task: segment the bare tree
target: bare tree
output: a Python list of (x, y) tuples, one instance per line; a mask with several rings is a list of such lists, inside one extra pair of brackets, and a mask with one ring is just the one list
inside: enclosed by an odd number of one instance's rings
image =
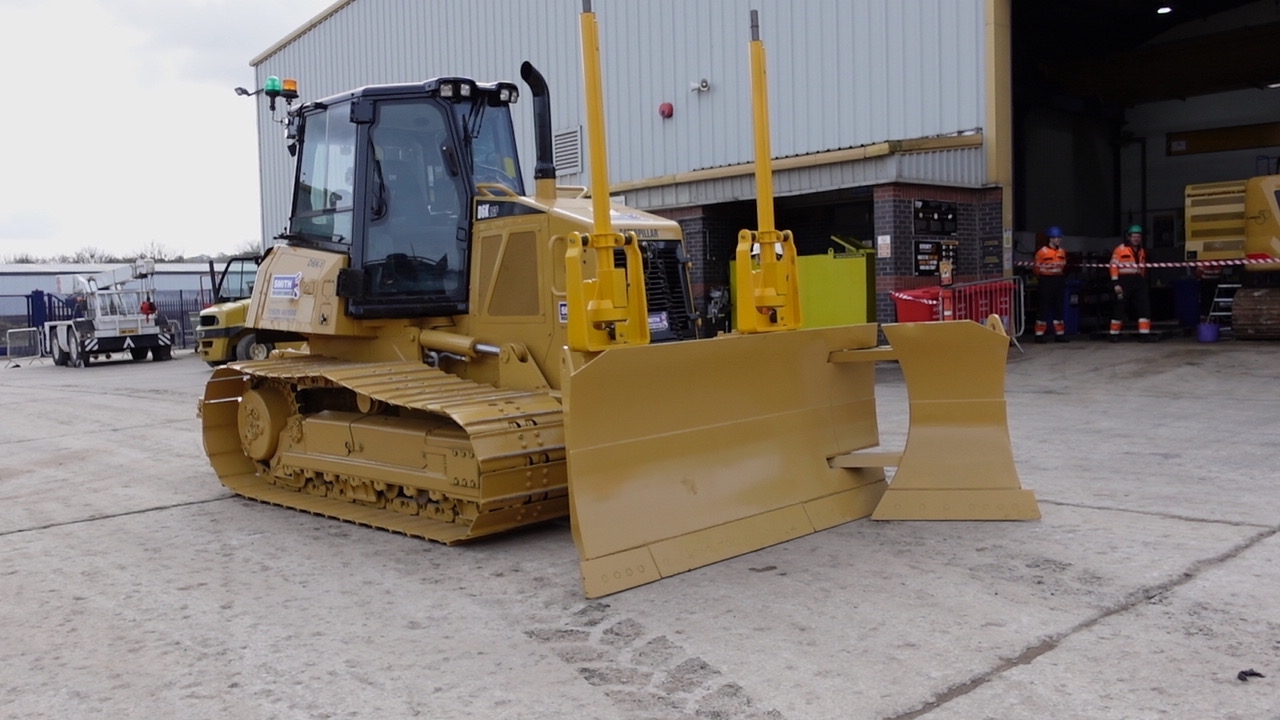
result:
[(225, 252), (219, 253), (214, 259), (218, 260), (251, 255), (257, 255), (263, 253), (263, 247), (261, 242), (256, 240), (245, 240), (229, 253)]
[(151, 258), (158, 262), (164, 262), (177, 261), (182, 259), (182, 254), (169, 249), (160, 242), (152, 240), (148, 242), (135, 254), (135, 258)]
[(114, 261), (114, 256), (108, 251), (98, 248), (90, 246), (85, 246), (68, 256), (64, 256), (71, 262), (82, 263), (102, 263)]
[(263, 249), (263, 245), (261, 241), (257, 240), (245, 240), (235, 249), (234, 254), (238, 256), (245, 255), (253, 255), (262, 253)]
[(37, 264), (46, 262), (45, 259), (35, 256), (28, 252), (23, 252), (4, 256), (0, 262), (7, 264)]

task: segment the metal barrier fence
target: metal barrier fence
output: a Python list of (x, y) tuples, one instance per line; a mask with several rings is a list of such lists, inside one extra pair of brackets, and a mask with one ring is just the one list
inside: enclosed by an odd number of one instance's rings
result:
[(1024, 279), (1018, 276), (951, 285), (947, 289), (937, 285), (890, 293), (897, 303), (897, 321), (902, 322), (914, 322), (944, 320), (970, 320), (984, 324), (992, 314), (999, 317), (1014, 345), (1023, 350), (1016, 340), (1026, 329)]
[(972, 320), (982, 324), (992, 313), (1000, 317), (1010, 337), (1020, 337), (1026, 329), (1024, 279), (1019, 276), (952, 285), (954, 314), (953, 320)]
[(39, 328), (8, 329), (5, 334), (6, 344), (6, 367), (15, 367), (20, 366), (21, 361), (30, 362), (42, 356), (41, 332)]
[(157, 291), (155, 299), (159, 313), (180, 330), (175, 333), (175, 341), (184, 349), (195, 344), (194, 335), (198, 322), (198, 314), (205, 307), (206, 297), (201, 293), (196, 291), (183, 290), (179, 291)]

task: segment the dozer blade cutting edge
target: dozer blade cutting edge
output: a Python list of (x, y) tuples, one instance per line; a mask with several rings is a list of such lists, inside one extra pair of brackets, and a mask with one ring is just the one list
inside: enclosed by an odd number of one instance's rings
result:
[[(1020, 489), (1013, 465), (1002, 391), (1007, 337), (971, 322), (885, 325), (886, 335), (898, 345), (876, 349), (876, 324), (749, 335), (727, 335), (706, 341), (611, 350), (590, 359), (566, 352), (565, 425), (573, 533), (580, 555), (584, 587), (588, 598), (609, 594), (870, 515), (881, 504), (886, 518), (1018, 519), (1040, 517), (1032, 493)], [(879, 445), (874, 390), (874, 360), (899, 359), (911, 398), (911, 424), (904, 454), (855, 452)], [(901, 465), (902, 486), (885, 484), (883, 466)]]

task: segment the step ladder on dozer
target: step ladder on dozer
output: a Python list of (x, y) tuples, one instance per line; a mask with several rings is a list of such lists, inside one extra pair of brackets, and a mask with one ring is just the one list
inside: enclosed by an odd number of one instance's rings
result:
[(1218, 324), (1220, 332), (1231, 332), (1231, 321), (1234, 296), (1242, 285), (1238, 283), (1223, 283), (1216, 285), (1214, 296), (1210, 305), (1207, 317), (1209, 322)]

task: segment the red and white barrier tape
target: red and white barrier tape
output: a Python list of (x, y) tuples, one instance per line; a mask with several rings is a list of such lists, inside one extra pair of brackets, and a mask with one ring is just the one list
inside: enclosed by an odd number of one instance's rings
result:
[[(1206, 267), (1223, 267), (1262, 264), (1280, 264), (1280, 259), (1274, 258), (1243, 258), (1230, 260), (1208, 260), (1173, 262), (1121, 263), (1116, 263), (1116, 267), (1135, 267), (1140, 266), (1148, 268)], [(1110, 267), (1112, 263), (1078, 263), (1070, 267), (1082, 267), (1105, 268)], [(1015, 261), (1015, 266), (1034, 267), (1036, 263), (1032, 261)]]
[[(1131, 268), (1135, 267), (1150, 268), (1209, 267), (1221, 267), (1266, 264), (1280, 264), (1280, 258), (1243, 258), (1228, 260), (1209, 260), (1170, 262), (1127, 263), (1114, 263), (1116, 268)], [(891, 291), (890, 296), (897, 299), (908, 300), (929, 305), (939, 305), (939, 299), (919, 297), (909, 293), (913, 291)], [(1079, 263), (1068, 267), (1093, 268), (1106, 268), (1113, 267), (1113, 263)], [(1021, 267), (1034, 267), (1036, 263), (1032, 261), (1015, 261), (1014, 265)]]
[(939, 300), (935, 298), (933, 299), (915, 296), (908, 293), (908, 291), (891, 291), (890, 296), (896, 299), (907, 300), (923, 304), (935, 306), (939, 304)]

